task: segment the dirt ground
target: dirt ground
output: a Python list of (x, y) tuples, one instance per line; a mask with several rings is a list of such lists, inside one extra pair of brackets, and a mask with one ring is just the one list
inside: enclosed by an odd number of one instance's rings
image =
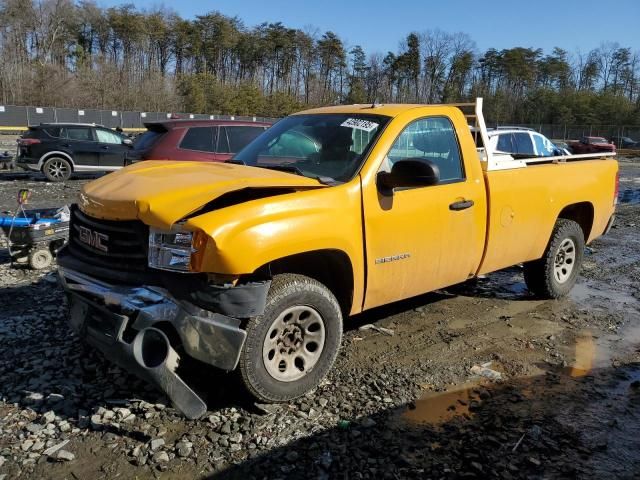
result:
[[(82, 346), (66, 327), (64, 299), (52, 273), (10, 267), (7, 253), (0, 255), (0, 480), (14, 478), (238, 478), (247, 479), (306, 478), (372, 479), (437, 478), (640, 478), (640, 162), (621, 160), (621, 186), (617, 222), (609, 234), (587, 247), (582, 275), (568, 298), (544, 302), (529, 295), (518, 266), (471, 282), (371, 311), (347, 320), (341, 353), (329, 378), (312, 393), (288, 405), (259, 405), (248, 402), (233, 376), (205, 370), (193, 375), (206, 398), (210, 410), (203, 420), (187, 421), (174, 411), (163, 396)], [(18, 189), (31, 188), (33, 206), (54, 206), (72, 202), (87, 179), (75, 179), (63, 184), (49, 184), (36, 177), (0, 173), (0, 210), (12, 210)], [(484, 365), (501, 376), (491, 379), (472, 373)], [(393, 330), (393, 335), (359, 328), (370, 324)]]

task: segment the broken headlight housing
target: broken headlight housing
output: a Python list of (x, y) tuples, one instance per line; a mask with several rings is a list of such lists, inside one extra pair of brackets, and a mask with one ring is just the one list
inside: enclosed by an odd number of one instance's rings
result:
[(148, 263), (149, 267), (166, 270), (175, 271), (186, 272), (190, 271), (191, 255), (196, 251), (193, 247), (193, 232), (179, 230), (173, 231), (162, 230), (151, 228), (149, 236)]

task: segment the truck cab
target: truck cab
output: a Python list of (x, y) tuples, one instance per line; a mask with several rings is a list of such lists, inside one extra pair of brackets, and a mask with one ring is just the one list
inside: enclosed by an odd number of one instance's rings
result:
[(485, 273), (522, 263), (530, 292), (547, 299), (566, 295), (576, 281), (585, 244), (603, 234), (612, 224), (616, 194), (617, 162), (606, 155), (500, 158), (484, 147), (489, 141), (480, 100), (472, 104), (434, 105), (347, 105), (304, 111), (281, 120), (226, 163), (142, 162), (86, 185), (73, 211), (69, 247), (59, 254), (59, 275), (70, 301), (70, 325), (111, 359), (160, 387), (189, 418), (203, 415), (207, 406), (176, 369), (182, 356), (225, 370), (238, 370), (247, 391), (260, 401), (288, 401), (314, 388), (330, 370), (340, 346), (343, 324), (353, 314), (458, 283)]

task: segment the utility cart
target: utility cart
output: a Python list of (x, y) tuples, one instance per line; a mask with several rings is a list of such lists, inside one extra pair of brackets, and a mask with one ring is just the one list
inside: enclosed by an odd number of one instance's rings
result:
[(18, 201), (19, 207), (15, 215), (0, 215), (0, 228), (4, 234), (12, 263), (23, 264), (27, 263), (32, 269), (43, 269), (48, 267), (59, 249), (67, 242), (69, 231), (69, 211), (67, 207), (58, 208), (24, 209), (23, 205), (30, 194), (21, 191)]

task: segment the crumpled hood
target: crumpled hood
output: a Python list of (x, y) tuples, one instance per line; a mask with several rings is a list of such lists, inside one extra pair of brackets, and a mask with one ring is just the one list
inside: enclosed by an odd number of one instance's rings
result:
[(280, 171), (225, 163), (144, 161), (107, 175), (86, 185), (80, 195), (79, 206), (82, 211), (93, 217), (110, 220), (130, 220), (139, 219), (146, 224), (162, 228), (168, 228), (177, 221), (200, 208), (209, 202), (226, 193), (247, 188), (272, 188), (276, 187), (308, 189), (325, 187), (316, 180)]

